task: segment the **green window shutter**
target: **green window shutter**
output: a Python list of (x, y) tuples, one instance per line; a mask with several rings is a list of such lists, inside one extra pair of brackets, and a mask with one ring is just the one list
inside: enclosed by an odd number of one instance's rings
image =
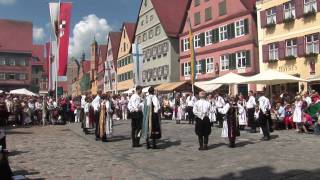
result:
[(219, 29), (218, 28), (213, 30), (212, 31), (212, 42), (214, 43), (218, 43), (219, 41)]
[(226, 39), (233, 39), (235, 36), (235, 27), (234, 23), (230, 23), (232, 24), (227, 25), (227, 30), (228, 38)]
[(244, 22), (244, 28), (245, 34), (249, 34), (249, 24), (248, 19), (245, 19)]
[(180, 73), (181, 71), (181, 76), (184, 76), (184, 63), (181, 63), (181, 70)]
[(222, 16), (226, 14), (226, 0), (221, 1), (223, 2), (219, 2), (219, 16)]
[(230, 54), (229, 55), (229, 69), (232, 70), (236, 69), (236, 54), (234, 53)]
[(204, 59), (200, 61), (201, 65), (201, 73), (204, 74), (206, 73), (206, 60)]
[(198, 36), (200, 36), (200, 45), (201, 47), (205, 46), (205, 35), (206, 34), (202, 33)]
[(184, 52), (184, 43), (183, 38), (180, 42), (180, 49), (181, 51), (179, 52)]
[(251, 55), (249, 50), (247, 51), (246, 52), (246, 67), (251, 67)]

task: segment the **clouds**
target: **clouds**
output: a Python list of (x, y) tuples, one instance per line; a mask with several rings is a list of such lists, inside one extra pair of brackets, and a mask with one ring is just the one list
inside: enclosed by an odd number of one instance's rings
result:
[(83, 19), (75, 25), (72, 36), (70, 39), (69, 54), (69, 58), (73, 57), (78, 58), (80, 58), (83, 51), (85, 51), (87, 59), (90, 55), (90, 44), (92, 43), (94, 36), (99, 45), (100, 44), (106, 44), (106, 37), (109, 32), (113, 29), (108, 23), (106, 19), (97, 17), (95, 14), (90, 14), (90, 15), (83, 17)]
[(34, 26), (33, 29), (33, 41), (37, 43), (43, 43), (44, 39), (45, 41), (46, 35), (44, 29), (41, 27)]
[(3, 5), (11, 5), (16, 3), (16, 0), (0, 0), (0, 4)]

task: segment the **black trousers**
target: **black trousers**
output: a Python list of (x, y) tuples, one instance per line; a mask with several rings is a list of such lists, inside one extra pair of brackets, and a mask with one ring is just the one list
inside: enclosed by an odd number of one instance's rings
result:
[(222, 114), (218, 112), (217, 113), (216, 115), (218, 116), (216, 118), (218, 122), (218, 127), (221, 128), (223, 127), (223, 114)]
[(140, 140), (139, 132), (141, 135), (142, 124), (143, 118), (143, 114), (140, 110), (139, 112), (132, 112), (131, 115), (131, 120), (132, 118), (131, 125), (132, 130), (131, 134), (132, 142), (132, 146), (135, 147), (139, 146)]
[(196, 118), (195, 132), (198, 136), (199, 143), (200, 147), (204, 145), (208, 145), (208, 138), (211, 133), (211, 128), (210, 119), (208, 117), (204, 117), (204, 118), (202, 121), (200, 118)]
[(259, 123), (261, 128), (263, 132), (264, 137), (269, 138), (270, 138), (269, 125), (268, 115), (265, 114), (261, 111), (260, 110), (259, 117)]
[(187, 110), (188, 116), (189, 124), (194, 124), (194, 118), (193, 107), (189, 106), (188, 105)]
[(254, 116), (255, 108), (249, 108), (247, 112), (248, 112), (248, 118), (249, 126), (250, 126), (252, 131), (256, 131), (256, 124)]
[(99, 123), (100, 111), (95, 111), (94, 114), (95, 129), (95, 134), (96, 138), (99, 138)]

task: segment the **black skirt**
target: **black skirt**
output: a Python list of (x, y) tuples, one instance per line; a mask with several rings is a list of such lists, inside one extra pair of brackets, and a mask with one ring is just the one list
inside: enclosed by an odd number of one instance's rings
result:
[(202, 121), (201, 119), (197, 117), (196, 120), (195, 129), (195, 133), (199, 136), (209, 136), (211, 133), (211, 126), (210, 119), (207, 117), (205, 117)]
[(158, 113), (153, 113), (152, 116), (152, 126), (150, 138), (153, 139), (160, 139), (161, 137), (161, 126)]

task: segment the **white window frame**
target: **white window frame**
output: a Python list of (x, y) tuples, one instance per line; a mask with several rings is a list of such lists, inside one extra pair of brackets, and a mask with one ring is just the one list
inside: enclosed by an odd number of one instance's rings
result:
[(293, 1), (288, 1), (290, 2), (285, 3), (283, 7), (284, 7), (284, 19), (289, 19), (294, 18), (296, 17), (295, 8), (295, 3), (294, 5)]
[(190, 48), (190, 43), (189, 38), (184, 38), (183, 41), (183, 51), (188, 51)]
[(200, 61), (196, 61), (196, 74), (198, 74), (196, 75), (201, 74), (202, 70), (202, 63), (201, 65)]
[(276, 12), (275, 8), (272, 8), (268, 9), (266, 13), (267, 17), (267, 24), (276, 24)]
[[(26, 74), (25, 73), (21, 73), (20, 75), (19, 73), (19, 80), (26, 80)], [(23, 77), (23, 78), (22, 79), (22, 77)]]
[(200, 44), (200, 34), (196, 34), (194, 37), (194, 48), (200, 48), (201, 47)]
[(184, 65), (184, 76), (186, 77), (190, 76), (191, 71), (191, 67), (190, 67), (188, 62), (183, 63)]
[(220, 58), (220, 70), (223, 71), (229, 70), (229, 56), (227, 55), (221, 55)]
[(160, 26), (156, 26), (155, 31), (155, 36), (157, 36), (161, 34), (161, 27)]
[(214, 71), (214, 59), (212, 58), (207, 58), (206, 61), (206, 73), (213, 73)]
[(220, 42), (228, 40), (227, 25), (226, 25), (219, 27), (219, 38)]
[(289, 57), (287, 56), (292, 56), (297, 57), (297, 40), (295, 39), (289, 39), (291, 40), (287, 40), (286, 43), (286, 56)]
[(235, 36), (237, 37), (244, 36), (245, 34), (245, 24), (243, 18), (242, 20), (236, 21), (235, 24)]
[(205, 46), (211, 45), (212, 43), (212, 31), (210, 30), (208, 31), (206, 31), (205, 34)]
[(239, 51), (241, 52), (237, 52), (236, 55), (236, 65), (237, 69), (241, 69), (246, 68), (247, 62), (246, 51)]
[(308, 13), (313, 11), (312, 10), (313, 8), (316, 13), (317, 11), (317, 1), (315, 0), (304, 0), (304, 13)]
[(0, 60), (0, 65), (2, 65), (2, 66), (6, 65), (6, 59), (3, 57), (1, 57)]
[(272, 43), (270, 44), (269, 45), (269, 60), (277, 60), (279, 59), (278, 48), (277, 46), (276, 48), (276, 43)]
[[(319, 39), (318, 34), (314, 34), (306, 36), (306, 52), (307, 54), (314, 53), (319, 53)], [(308, 37), (311, 37), (311, 41), (308, 41)]]

